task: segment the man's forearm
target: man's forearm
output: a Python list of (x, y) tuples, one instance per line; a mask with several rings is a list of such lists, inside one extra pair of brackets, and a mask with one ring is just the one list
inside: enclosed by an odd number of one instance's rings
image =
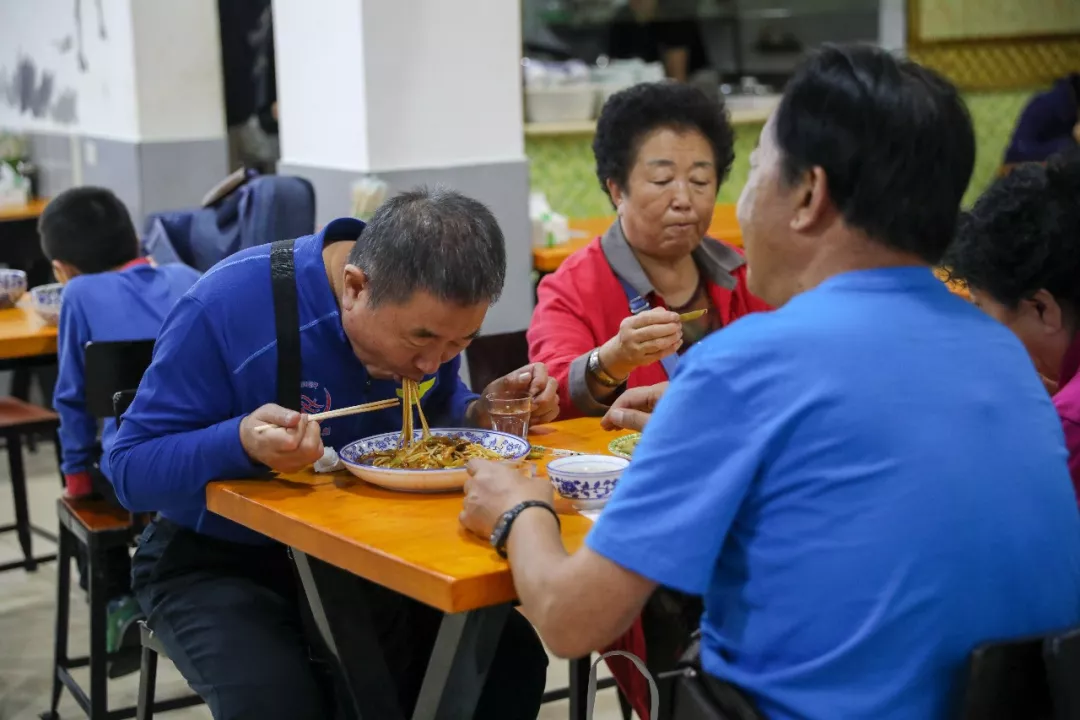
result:
[(595, 563), (612, 564), (584, 549), (572, 556), (566, 552), (555, 520), (550, 513), (536, 508), (522, 513), (514, 523), (507, 548), (516, 589), (524, 614), (535, 626), (540, 636), (551, 651), (561, 657), (572, 658), (581, 657), (610, 643), (630, 626), (651, 590), (646, 580), (645, 588), (623, 593), (618, 583), (612, 583), (602, 567), (596, 567)]
[(515, 588), (524, 614), (533, 623), (544, 642), (558, 654), (560, 627), (554, 616), (558, 615), (557, 602), (559, 591), (556, 580), (560, 564), (569, 560), (561, 539), (558, 524), (551, 514), (540, 509), (533, 509), (523, 512), (514, 522), (507, 545), (507, 553), (511, 565)]

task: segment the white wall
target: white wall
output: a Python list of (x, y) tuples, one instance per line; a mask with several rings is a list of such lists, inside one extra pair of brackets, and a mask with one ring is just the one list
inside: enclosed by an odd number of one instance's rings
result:
[(520, 160), (524, 157), (520, 69), (521, 15), (517, 0), (320, 0), (316, 14), (307, 0), (273, 0), (282, 163), (363, 172), (378, 172)]
[(216, 0), (135, 0), (132, 5), (135, 45), (134, 49), (139, 140), (144, 141), (168, 141), (224, 137), (225, 132), (224, 103), (219, 24)]
[(906, 49), (906, 37), (907, 29), (906, 4), (905, 0), (879, 0), (879, 44), (884, 48), (891, 51), (903, 53)]
[(521, 159), (524, 154), (521, 90), (521, 9), (517, 0), (364, 0), (364, 72), (367, 80), (370, 165), (375, 171), (448, 166)]
[[(88, 0), (83, 1), (82, 53), (86, 63), (85, 71), (79, 65), (73, 0), (3, 0), (0, 4), (0, 127), (23, 131), (71, 132), (129, 141), (138, 137), (131, 0), (106, 0), (100, 4), (105, 17), (99, 20), (97, 10), (98, 4)], [(52, 74), (52, 102), (42, 118), (21, 110), (15, 88), (17, 63), (28, 58), (35, 68), (39, 85), (43, 74)], [(67, 94), (73, 99), (76, 118), (73, 122), (63, 119), (64, 113), (56, 113), (57, 100)], [(100, 27), (104, 19), (105, 37), (101, 38)]]
[[(86, 67), (80, 65), (75, 14), (76, 0), (0, 0), (0, 127), (19, 131), (66, 133), (132, 142), (223, 137), (225, 132), (217, 9), (215, 0), (81, 0), (82, 26), (82, 54)], [(20, 108), (16, 73), (20, 59), (28, 59), (35, 67), (38, 84), (45, 73), (52, 76), (52, 99), (42, 118)], [(74, 118), (67, 117), (58, 101), (66, 95), (73, 101)]]
[(360, 0), (321, 0), (315, 13), (309, 0), (273, 0), (273, 6), (278, 102), (280, 110), (279, 135), (283, 162), (346, 170), (366, 169), (369, 165), (366, 93), (362, 41), (364, 21)]

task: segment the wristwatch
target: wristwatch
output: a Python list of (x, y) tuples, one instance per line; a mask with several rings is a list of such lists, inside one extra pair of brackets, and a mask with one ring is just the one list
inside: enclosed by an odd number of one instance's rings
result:
[(602, 385), (609, 388), (616, 388), (625, 383), (626, 379), (617, 379), (611, 376), (602, 365), (599, 355), (599, 349), (595, 349), (589, 356), (587, 364), (588, 372)]
[(501, 558), (507, 558), (506, 549), (512, 524), (523, 511), (532, 507), (542, 507), (552, 514), (561, 530), (561, 523), (557, 513), (551, 504), (538, 500), (525, 500), (504, 513), (496, 523), (490, 537), (490, 543)]

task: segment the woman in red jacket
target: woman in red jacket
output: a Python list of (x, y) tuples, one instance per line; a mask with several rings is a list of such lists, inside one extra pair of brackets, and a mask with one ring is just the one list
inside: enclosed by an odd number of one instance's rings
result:
[[(530, 360), (544, 363), (559, 383), (560, 418), (604, 414), (614, 399), (626, 388), (668, 381), (681, 353), (710, 333), (750, 312), (768, 308), (747, 290), (745, 261), (739, 250), (704, 236), (710, 224), (720, 184), (733, 162), (733, 132), (722, 104), (690, 86), (670, 83), (641, 84), (613, 95), (603, 107), (593, 144), (598, 177), (619, 215), (606, 234), (566, 260), (557, 272), (541, 280), (537, 304), (528, 333)], [(679, 313), (708, 310), (700, 319), (680, 324)]]
[[(626, 388), (664, 383), (674, 371), (679, 355), (702, 338), (742, 316), (768, 307), (747, 290), (745, 259), (736, 249), (704, 236), (710, 224), (720, 184), (733, 162), (733, 132), (722, 104), (687, 85), (660, 83), (634, 86), (611, 97), (602, 110), (593, 144), (598, 177), (619, 215), (606, 234), (566, 260), (557, 272), (543, 279), (528, 335), (530, 360), (544, 362), (559, 384), (560, 418), (603, 414)], [(662, 589), (652, 596), (640, 619), (615, 647), (641, 656), (654, 674), (673, 668), (701, 614), (700, 600)], [(648, 685), (625, 658), (612, 658), (608, 663), (626, 697), (641, 718), (648, 715)], [(669, 716), (670, 702), (667, 684), (662, 684), (660, 720)], [(679, 314), (699, 310), (708, 312), (697, 320), (681, 324)]]

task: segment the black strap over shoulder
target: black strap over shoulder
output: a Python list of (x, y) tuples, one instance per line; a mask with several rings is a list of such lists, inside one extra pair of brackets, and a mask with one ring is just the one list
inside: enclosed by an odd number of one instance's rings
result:
[(273, 242), (270, 254), (270, 268), (276, 328), (278, 365), (277, 378), (277, 405), (300, 412), (301, 356), (298, 299), (295, 274), (294, 239)]

